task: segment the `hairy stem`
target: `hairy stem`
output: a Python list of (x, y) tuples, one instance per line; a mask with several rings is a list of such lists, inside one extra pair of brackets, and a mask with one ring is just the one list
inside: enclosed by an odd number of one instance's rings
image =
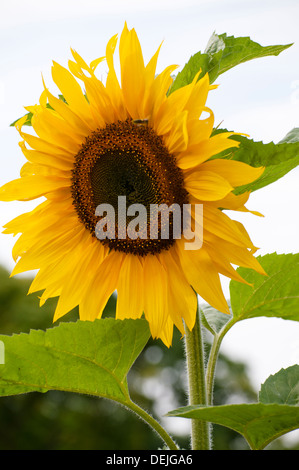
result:
[(222, 341), (225, 335), (231, 327), (234, 321), (229, 321), (225, 326), (219, 333), (215, 335), (210, 352), (206, 373), (207, 398), (207, 405), (213, 405), (213, 392), (214, 386), (215, 372), (219, 351)]
[[(196, 322), (191, 332), (186, 326), (186, 353), (189, 388), (189, 405), (207, 405), (207, 398), (205, 378), (204, 353), (204, 347), (202, 335), (202, 330), (199, 311), (197, 311)], [(209, 423), (196, 419), (192, 419), (191, 441), (192, 449), (195, 450), (209, 450), (210, 446)]]
[(129, 409), (134, 412), (150, 426), (160, 437), (165, 443), (169, 449), (170, 450), (178, 450), (178, 447), (173, 440), (169, 435), (166, 430), (162, 427), (158, 421), (157, 421), (143, 409), (141, 408), (136, 404), (130, 400), (130, 401), (125, 403), (125, 406)]

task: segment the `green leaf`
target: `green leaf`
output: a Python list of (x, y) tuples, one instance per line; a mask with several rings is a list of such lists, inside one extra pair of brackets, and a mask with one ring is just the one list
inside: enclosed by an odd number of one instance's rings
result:
[(221, 425), (232, 429), (241, 434), (247, 441), (250, 447), (255, 450), (261, 450), (273, 440), (282, 435), (299, 427), (299, 407), (286, 405), (274, 404), (255, 403), (251, 404), (239, 404), (216, 406), (207, 407), (195, 406), (190, 406), (177, 409), (168, 413), (167, 417), (182, 417), (206, 421)]
[(199, 305), (200, 311), (202, 312), (203, 316), (203, 323), (206, 328), (214, 335), (218, 333), (223, 327), (232, 317), (232, 315), (229, 315), (225, 313), (223, 313), (217, 310), (209, 305)]
[(299, 321), (299, 254), (281, 254), (274, 253), (258, 257), (257, 259), (268, 275), (264, 276), (250, 269), (244, 268), (237, 268), (237, 272), (253, 286), (246, 285), (235, 281), (230, 281), (231, 306), (235, 322), (245, 319), (263, 316), (270, 317), (277, 317), (285, 319)]
[(271, 403), (283, 404), (292, 405), (299, 405), (299, 365), (289, 366), (287, 369), (282, 369), (277, 373), (269, 377), (264, 383), (261, 387), (259, 395), (259, 401), (266, 404)]
[[(299, 164), (299, 128), (295, 128), (289, 132), (285, 138), (276, 145), (272, 142), (264, 144), (263, 142), (257, 142), (242, 136), (235, 135), (231, 138), (240, 142), (239, 148), (234, 148), (227, 152), (222, 152), (212, 158), (227, 158), (240, 161), (255, 167), (265, 166), (265, 170), (261, 177), (249, 184), (238, 187), (235, 191), (236, 194), (240, 194), (246, 191), (254, 191), (270, 184), (278, 180)], [(218, 132), (223, 132), (227, 130), (218, 130)]]
[(279, 143), (281, 144), (286, 142), (287, 143), (295, 143), (299, 142), (299, 128), (293, 128)]
[(14, 395), (32, 391), (45, 392), (49, 390), (60, 390), (87, 394), (109, 398), (124, 404), (129, 400), (127, 384), (127, 373), (149, 339), (150, 334), (148, 324), (145, 320), (117, 320), (109, 318), (94, 321), (62, 323), (58, 326), (45, 331), (33, 330), (28, 334), (22, 334), (10, 336), (0, 335), (0, 341), (4, 342), (5, 352), (5, 365), (0, 365), (0, 396)]
[(181, 87), (191, 83), (196, 74), (201, 70), (201, 76), (208, 72), (210, 77), (210, 82), (213, 83), (219, 75), (240, 64), (256, 58), (258, 58), (275, 55), (276, 56), (293, 44), (283, 45), (267, 46), (265, 47), (253, 41), (248, 37), (240, 37), (228, 36), (225, 34), (218, 35), (214, 33), (211, 37), (203, 54), (199, 52), (193, 55), (178, 75), (171, 88), (170, 93)]
[(168, 413), (167, 416), (176, 416), (206, 421), (221, 425), (230, 428), (243, 435), (252, 449), (258, 450), (262, 449), (272, 441), (278, 437), (292, 430), (299, 428), (299, 405), (299, 382), (299, 364), (286, 369), (282, 369), (276, 374), (269, 377), (261, 387), (259, 395), (259, 403), (251, 404), (238, 404), (218, 406), (190, 406), (179, 408)]
[[(23, 125), (27, 126), (31, 126), (32, 124), (31, 125), (31, 121), (33, 114), (30, 112), (28, 113), (23, 116), (21, 117), (23, 117), (27, 116), (26, 120)], [(21, 118), (19, 118), (14, 121), (14, 122), (10, 124), (10, 127), (14, 127), (15, 125)]]

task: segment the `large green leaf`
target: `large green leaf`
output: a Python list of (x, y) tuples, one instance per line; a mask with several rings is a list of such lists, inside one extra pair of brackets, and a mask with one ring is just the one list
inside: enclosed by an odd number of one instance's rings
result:
[(282, 254), (272, 253), (264, 256), (256, 257), (266, 272), (267, 276), (262, 275), (250, 269), (242, 268), (238, 268), (239, 274), (253, 286), (246, 285), (235, 281), (230, 281), (231, 306), (235, 322), (245, 319), (263, 316), (270, 317), (279, 317), (285, 319), (299, 321), (299, 254)]
[(33, 330), (28, 334), (21, 334), (9, 336), (1, 335), (0, 340), (4, 343), (5, 351), (5, 364), (0, 366), (0, 396), (14, 395), (32, 391), (45, 392), (49, 390), (60, 390), (87, 394), (109, 398), (124, 403), (128, 400), (127, 375), (130, 368), (144, 347), (150, 336), (148, 324), (145, 320), (117, 320), (109, 318), (88, 322), (79, 322), (62, 323), (58, 326), (45, 331)]
[(274, 404), (254, 403), (252, 404), (239, 404), (216, 406), (207, 407), (195, 406), (190, 406), (177, 409), (168, 413), (167, 416), (172, 416), (198, 419), (221, 425), (232, 429), (241, 434), (245, 438), (252, 449), (257, 450), (261, 450), (272, 441), (278, 437), (292, 430), (299, 428), (299, 407), (286, 405)]
[[(233, 139), (240, 142), (239, 148), (233, 148), (228, 152), (222, 152), (212, 158), (227, 158), (243, 162), (255, 167), (265, 166), (265, 170), (261, 177), (249, 184), (239, 187), (235, 191), (236, 195), (248, 191), (254, 191), (275, 182), (299, 164), (299, 128), (295, 128), (289, 132), (285, 138), (276, 145), (272, 142), (264, 144), (263, 142), (257, 142), (242, 136), (233, 135)], [(215, 132), (223, 132), (227, 130), (219, 130)]]
[(199, 52), (192, 56), (182, 70), (177, 76), (171, 88), (170, 93), (185, 85), (191, 83), (196, 74), (201, 70), (201, 76), (208, 72), (210, 77), (210, 82), (213, 83), (219, 75), (225, 72), (235, 66), (253, 59), (274, 55), (276, 56), (292, 45), (291, 44), (285, 45), (263, 46), (253, 41), (248, 37), (240, 37), (228, 36), (225, 34), (218, 35), (214, 33), (210, 39), (204, 53)]

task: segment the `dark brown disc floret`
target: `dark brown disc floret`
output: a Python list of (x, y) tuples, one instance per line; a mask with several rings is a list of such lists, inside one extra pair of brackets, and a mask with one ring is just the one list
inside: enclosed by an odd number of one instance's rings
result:
[[(155, 254), (171, 247), (175, 241), (172, 235), (172, 213), (169, 218), (169, 235), (167, 239), (161, 237), (161, 219), (159, 219), (158, 238), (150, 238), (150, 211), (153, 204), (166, 204), (169, 208), (173, 203), (181, 207), (188, 202), (188, 194), (184, 187), (182, 171), (177, 167), (175, 158), (167, 149), (161, 137), (149, 126), (141, 126), (128, 119), (124, 121), (118, 121), (94, 132), (87, 137), (75, 159), (72, 178), (72, 191), (73, 203), (80, 220), (93, 236), (96, 236), (96, 227), (101, 217), (96, 214), (96, 208), (102, 204), (108, 204), (114, 208), (115, 218), (115, 238), (100, 239), (102, 243), (108, 244), (111, 249), (142, 256), (149, 254)], [(146, 236), (134, 238), (119, 236), (120, 231), (119, 222), (119, 196), (126, 196), (126, 209), (133, 204), (141, 204), (146, 208), (147, 216)], [(126, 226), (135, 217), (125, 213)]]

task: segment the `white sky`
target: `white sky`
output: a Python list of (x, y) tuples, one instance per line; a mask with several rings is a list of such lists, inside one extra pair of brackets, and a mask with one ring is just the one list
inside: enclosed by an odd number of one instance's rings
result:
[[(248, 36), (263, 45), (296, 43), (278, 57), (259, 59), (237, 67), (218, 78), (219, 89), (212, 93), (208, 104), (214, 110), (217, 123), (223, 120), (223, 126), (233, 130), (248, 133), (253, 139), (278, 142), (294, 127), (299, 127), (299, 0), (157, 0), (59, 0), (49, 1), (31, 0), (1, 0), (0, 31), (0, 119), (1, 159), (0, 185), (18, 176), (23, 159), (18, 144), (19, 138), (15, 130), (8, 127), (11, 122), (24, 113), (23, 106), (34, 104), (42, 91), (41, 72), (51, 90), (50, 67), (53, 59), (65, 65), (70, 57), (70, 47), (76, 49), (87, 61), (104, 55), (107, 40), (116, 33), (121, 31), (125, 21), (137, 30), (147, 60), (155, 52), (160, 43), (164, 40), (158, 66), (160, 70), (173, 63), (183, 66), (192, 54), (204, 49), (210, 36), (214, 32), (237, 36)], [(256, 388), (272, 373), (299, 362), (299, 323), (272, 319), (257, 319), (243, 322), (235, 326), (224, 341), (223, 350), (237, 359), (248, 360)], [(261, 211), (265, 216), (264, 220), (251, 215), (242, 218), (255, 244), (261, 248), (260, 254), (276, 251), (280, 253), (298, 252), (298, 191), (299, 169), (295, 169), (278, 182), (252, 195), (249, 207)], [(35, 205), (22, 203), (0, 203), (0, 225)], [(0, 234), (0, 263), (12, 268), (11, 250), (13, 238)]]

